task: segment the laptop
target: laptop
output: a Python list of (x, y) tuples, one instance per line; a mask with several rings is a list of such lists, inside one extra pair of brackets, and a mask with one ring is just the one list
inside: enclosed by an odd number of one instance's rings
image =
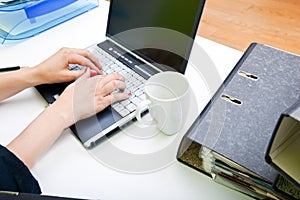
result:
[[(125, 77), (127, 89), (134, 95), (130, 99), (117, 103), (106, 108), (95, 116), (80, 121), (70, 127), (73, 132), (86, 148), (91, 148), (98, 144), (105, 137), (117, 132), (121, 127), (126, 126), (135, 120), (135, 108), (137, 104), (145, 98), (143, 91), (143, 85), (148, 78), (157, 73), (165, 71), (176, 71), (184, 74), (194, 39), (196, 35), (204, 6), (205, 0), (129, 0), (111, 0), (110, 5), (106, 33), (106, 40), (87, 48), (97, 57), (105, 72), (110, 73), (115, 70)], [(53, 103), (59, 95), (69, 83), (60, 83), (58, 84), (39, 85), (36, 88), (49, 104)], [(83, 66), (71, 65), (72, 70)], [(126, 81), (134, 79), (134, 83), (129, 83)]]

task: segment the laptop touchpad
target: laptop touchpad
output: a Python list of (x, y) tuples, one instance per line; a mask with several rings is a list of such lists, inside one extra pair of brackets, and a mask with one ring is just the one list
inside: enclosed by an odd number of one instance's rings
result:
[(100, 133), (102, 137), (102, 131), (108, 128), (114, 124), (122, 118), (121, 116), (111, 109), (111, 107), (109, 107), (100, 112), (95, 116), (82, 120), (74, 124), (71, 128), (71, 129), (80, 140), (84, 143), (96, 135)]

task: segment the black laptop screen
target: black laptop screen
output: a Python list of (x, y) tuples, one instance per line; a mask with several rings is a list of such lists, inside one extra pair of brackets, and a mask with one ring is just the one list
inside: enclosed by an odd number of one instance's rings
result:
[[(106, 35), (149, 62), (153, 63), (159, 67), (166, 66), (170, 67), (179, 72), (184, 73), (192, 45), (192, 40), (195, 37), (202, 12), (204, 4), (204, 0), (111, 0), (110, 11), (108, 22)], [(188, 39), (181, 39), (183, 38), (190, 38)]]

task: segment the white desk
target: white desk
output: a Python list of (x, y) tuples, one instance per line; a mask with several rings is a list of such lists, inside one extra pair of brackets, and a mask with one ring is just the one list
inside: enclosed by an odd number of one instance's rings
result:
[[(171, 162), (162, 169), (147, 173), (134, 174), (121, 172), (98, 162), (91, 155), (76, 139), (68, 129), (54, 145), (38, 162), (31, 171), (39, 182), (44, 194), (108, 200), (109, 199), (213, 199), (231, 200), (250, 199), (250, 198), (213, 182), (210, 178), (180, 163), (175, 159), (176, 151), (172, 152), (173, 157), (168, 158)], [(42, 61), (63, 46), (83, 48), (100, 41), (104, 39), (108, 9), (108, 2), (100, 1), (100, 7), (23, 42), (12, 45), (5, 45), (0, 47), (0, 67), (19, 65), (25, 65), (32, 66)], [(44, 109), (45, 103), (32, 87), (11, 98), (0, 103), (0, 117), (1, 121), (0, 132), (0, 144), (5, 145), (19, 133)], [(197, 41), (214, 63), (223, 80), (243, 53), (205, 39), (197, 37)], [(198, 105), (192, 105), (193, 112), (189, 118), (194, 119), (210, 98), (210, 94), (205, 89), (205, 83), (203, 75), (196, 75), (194, 67), (188, 66), (186, 74), (190, 81), (197, 97)], [(130, 151), (143, 155), (140, 151), (140, 145), (133, 145), (125, 142), (124, 137), (118, 135), (111, 140), (120, 144), (130, 146)], [(163, 140), (168, 136), (161, 136), (159, 140)], [(152, 145), (157, 147), (157, 143)]]

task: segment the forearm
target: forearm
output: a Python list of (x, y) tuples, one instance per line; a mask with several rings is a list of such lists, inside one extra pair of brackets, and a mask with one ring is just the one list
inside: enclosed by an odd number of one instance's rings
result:
[(79, 120), (92, 116), (106, 108), (108, 105), (127, 98), (131, 95), (124, 93), (118, 93), (110, 94), (117, 89), (121, 91), (125, 90), (124, 78), (116, 72), (106, 76), (98, 76), (90, 77), (91, 74), (89, 69), (87, 69), (84, 75), (83, 75), (73, 83), (68, 86), (56, 101), (45, 109), (22, 133), (6, 147), (11, 151), (30, 168), (32, 167), (39, 157), (49, 149), (66, 128), (70, 126)]
[(69, 125), (61, 115), (56, 112), (56, 108), (50, 106), (42, 112), (22, 133), (9, 144), (8, 144), (7, 148), (12, 152), (30, 168), (31, 168), (38, 159), (42, 155), (46, 152), (59, 137), (62, 133)]
[(41, 76), (36, 68), (24, 67), (26, 68), (21, 68), (20, 70), (9, 72), (4, 73), (0, 73), (0, 101), (12, 96), (25, 89), (42, 83), (42, 81)]

